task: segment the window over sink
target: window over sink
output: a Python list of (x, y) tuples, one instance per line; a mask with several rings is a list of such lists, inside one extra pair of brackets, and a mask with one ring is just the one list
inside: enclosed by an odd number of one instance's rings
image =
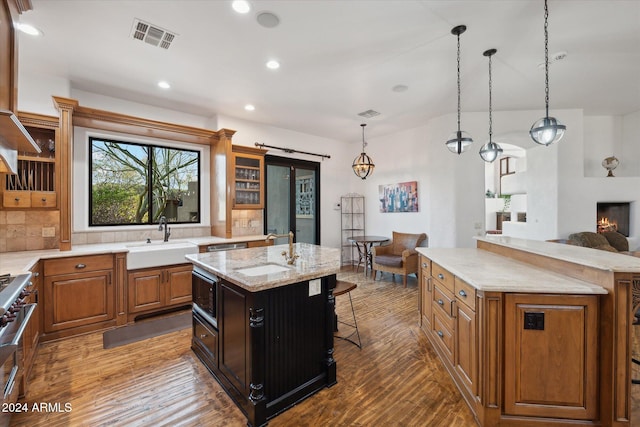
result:
[(155, 224), (164, 215), (169, 223), (200, 223), (200, 180), (201, 164), (200, 151), (149, 144), (121, 141), (96, 137), (89, 137), (90, 168), (89, 173), (90, 186), (89, 195), (89, 227)]

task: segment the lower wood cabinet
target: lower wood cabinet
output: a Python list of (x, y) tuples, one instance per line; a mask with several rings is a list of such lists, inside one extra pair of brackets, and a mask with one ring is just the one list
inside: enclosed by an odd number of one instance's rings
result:
[(52, 334), (51, 338), (71, 335), (105, 327), (115, 326), (115, 288), (113, 283), (114, 257), (110, 254), (44, 260), (44, 290), (43, 301), (44, 333)]
[(129, 322), (137, 316), (191, 303), (192, 299), (191, 274), (192, 264), (183, 264), (175, 266), (158, 268), (148, 268), (128, 271), (128, 304)]

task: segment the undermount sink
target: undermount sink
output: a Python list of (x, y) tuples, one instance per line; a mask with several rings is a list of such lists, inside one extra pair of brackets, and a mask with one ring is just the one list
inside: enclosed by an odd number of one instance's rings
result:
[(159, 241), (150, 243), (133, 243), (126, 245), (129, 251), (127, 255), (127, 270), (151, 267), (186, 263), (185, 255), (190, 254), (196, 254), (199, 250), (197, 245), (187, 242), (168, 242)]
[(243, 274), (247, 276), (255, 276), (272, 274), (286, 271), (290, 271), (291, 268), (276, 264), (265, 264), (263, 265), (235, 270), (239, 273)]

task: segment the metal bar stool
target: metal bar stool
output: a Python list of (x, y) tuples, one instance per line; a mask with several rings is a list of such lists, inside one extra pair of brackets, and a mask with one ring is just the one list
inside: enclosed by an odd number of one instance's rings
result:
[[(340, 321), (336, 314), (336, 332), (338, 323), (346, 325), (354, 329), (348, 336), (333, 335), (337, 338), (345, 340), (350, 342), (357, 346), (360, 350), (362, 346), (358, 328), (354, 309), (350, 292), (356, 288), (358, 284), (338, 280), (336, 283), (336, 287), (333, 291), (333, 295), (336, 297), (347, 293), (349, 297), (353, 319), (353, 324), (348, 323), (346, 322)], [(357, 337), (357, 342), (350, 338), (355, 334)]]

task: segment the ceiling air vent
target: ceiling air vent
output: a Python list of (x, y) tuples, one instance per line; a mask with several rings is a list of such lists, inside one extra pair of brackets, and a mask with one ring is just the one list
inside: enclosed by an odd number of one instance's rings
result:
[(177, 35), (160, 27), (143, 21), (138, 19), (134, 19), (132, 31), (131, 35), (134, 39), (142, 41), (154, 46), (160, 47), (167, 50)]
[(358, 114), (358, 115), (363, 117), (366, 118), (370, 118), (375, 117), (382, 114), (374, 110), (368, 109), (370, 110), (367, 110)]

